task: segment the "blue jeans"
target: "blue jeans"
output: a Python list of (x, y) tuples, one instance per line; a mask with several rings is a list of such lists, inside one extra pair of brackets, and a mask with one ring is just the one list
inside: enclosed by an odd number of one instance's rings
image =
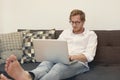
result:
[(69, 78), (78, 74), (81, 73), (85, 72), (89, 70), (89, 67), (87, 66), (83, 63), (79, 61), (68, 65), (60, 63), (57, 63), (55, 64), (51, 62), (47, 61), (43, 61), (40, 65), (39, 63), (39, 66), (33, 70), (31, 72), (35, 75), (35, 79), (33, 80), (59, 80)]

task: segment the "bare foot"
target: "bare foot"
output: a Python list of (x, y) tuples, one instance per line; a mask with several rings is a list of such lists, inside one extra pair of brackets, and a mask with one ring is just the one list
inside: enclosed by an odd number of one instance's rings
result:
[(7, 77), (2, 74), (0, 76), (0, 80), (9, 80)]
[(16, 56), (12, 55), (6, 60), (5, 70), (8, 74), (10, 76), (14, 79), (17, 80), (31, 80), (31, 77), (29, 73), (23, 69), (17, 60)]

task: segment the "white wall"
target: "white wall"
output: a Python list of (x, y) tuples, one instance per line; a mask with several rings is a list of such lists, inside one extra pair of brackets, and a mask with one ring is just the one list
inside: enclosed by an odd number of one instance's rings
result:
[(4, 31), (3, 30), (2, 23), (2, 1), (0, 0), (0, 32)]
[[(86, 18), (87, 20), (85, 26), (90, 29), (94, 29), (100, 30), (98, 29), (105, 30), (113, 30), (120, 29), (120, 0), (0, 0), (1, 1), (2, 1), (2, 22), (2, 28), (1, 26), (2, 32), (11, 32), (16, 31), (16, 30), (21, 28), (32, 29), (49, 29), (53, 28), (60, 29), (64, 29), (70, 27), (69, 20), (69, 15), (70, 11), (76, 8), (83, 10), (86, 14)], [(1, 18), (1, 14), (0, 16)]]

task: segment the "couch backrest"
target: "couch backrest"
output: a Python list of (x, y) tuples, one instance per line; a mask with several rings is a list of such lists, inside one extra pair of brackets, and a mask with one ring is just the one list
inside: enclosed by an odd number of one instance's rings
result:
[(112, 31), (108, 30), (110, 31), (106, 30), (97, 30), (95, 31), (98, 37), (98, 44), (95, 58), (94, 62), (96, 63), (109, 64), (107, 65), (112, 64), (120, 64), (120, 30), (110, 30)]
[[(98, 43), (96, 53), (95, 60), (94, 58), (93, 63), (104, 64), (108, 65), (111, 64), (120, 64), (120, 30), (94, 30), (98, 37)], [(56, 30), (55, 35), (55, 39), (57, 39), (63, 30)], [(17, 30), (20, 31), (21, 31), (21, 29)]]

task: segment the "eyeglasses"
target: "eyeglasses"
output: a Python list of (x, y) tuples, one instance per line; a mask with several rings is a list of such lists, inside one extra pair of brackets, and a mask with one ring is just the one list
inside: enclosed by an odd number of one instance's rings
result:
[(70, 24), (73, 25), (73, 24), (78, 25), (82, 22), (79, 21), (70, 21)]

